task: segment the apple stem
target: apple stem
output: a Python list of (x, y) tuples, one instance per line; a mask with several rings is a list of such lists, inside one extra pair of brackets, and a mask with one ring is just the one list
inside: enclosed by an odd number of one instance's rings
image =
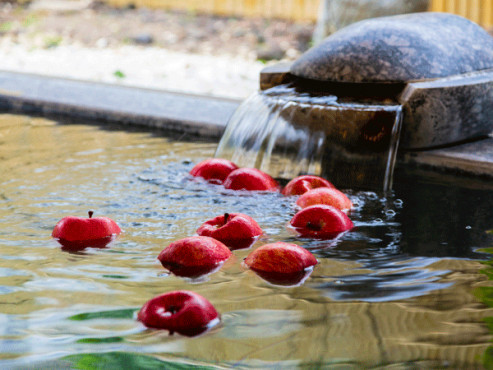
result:
[(171, 313), (172, 314), (174, 314), (178, 312), (179, 311), (179, 307), (175, 306), (172, 306), (168, 307), (167, 311)]
[(92, 217), (94, 213), (93, 211), (88, 211), (89, 218), (93, 218)]
[(230, 215), (228, 214), (230, 213), (225, 213), (224, 216), (224, 223), (225, 225), (228, 221)]
[(310, 222), (307, 222), (306, 227), (307, 228), (314, 231), (320, 231), (322, 229), (321, 225), (314, 224)]

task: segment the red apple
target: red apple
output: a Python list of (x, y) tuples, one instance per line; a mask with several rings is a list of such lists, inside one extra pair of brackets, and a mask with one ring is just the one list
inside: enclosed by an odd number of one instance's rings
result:
[(172, 243), (159, 254), (158, 258), (164, 267), (177, 275), (181, 276), (196, 277), (212, 271), (216, 269), (231, 256), (231, 252), (224, 244), (217, 240), (206, 236), (195, 236), (185, 238)]
[(189, 336), (199, 335), (219, 322), (219, 316), (215, 308), (207, 299), (196, 293), (184, 290), (182, 291), (175, 291), (160, 295), (148, 301), (140, 310), (137, 317), (145, 326), (152, 328), (169, 330), (171, 335), (175, 332)]
[(105, 248), (116, 238), (116, 234), (108, 237), (97, 239), (86, 240), (78, 241), (69, 241), (62, 239), (58, 239), (58, 241), (61, 245), (61, 250), (71, 253), (75, 253), (80, 252), (88, 248), (92, 248), (101, 249)]
[(349, 230), (354, 226), (352, 222), (345, 213), (335, 207), (327, 205), (314, 205), (303, 209), (294, 216), (290, 222), (291, 226), (302, 236), (314, 238), (329, 239), (336, 237), (340, 233)]
[(251, 245), (258, 236), (262, 235), (263, 231), (254, 219), (247, 215), (240, 213), (226, 213), (207, 221), (197, 229), (197, 234), (203, 236), (208, 236), (220, 241), (232, 249), (242, 249)]
[(200, 177), (214, 183), (221, 184), (232, 171), (238, 169), (238, 166), (232, 162), (228, 160), (219, 158), (212, 158), (203, 161), (194, 166), (190, 173), (193, 177)]
[(298, 272), (290, 273), (267, 272), (263, 271), (255, 270), (255, 272), (258, 276), (272, 284), (276, 285), (287, 286), (298, 286), (302, 284), (312, 273), (312, 269), (309, 269)]
[(260, 247), (248, 255), (244, 263), (253, 270), (256, 271), (287, 274), (293, 274), (301, 272), (308, 268), (317, 264), (318, 262), (311, 252), (295, 244), (280, 242), (269, 244), (267, 244)]
[(115, 235), (118, 235), (121, 231), (120, 227), (112, 219), (105, 217), (100, 217), (92, 218), (93, 212), (88, 212), (89, 218), (85, 218), (70, 216), (62, 218), (55, 226), (52, 232), (52, 237), (57, 238), (62, 245), (69, 247), (74, 246), (75, 249), (83, 249), (84, 247), (91, 246), (102, 247), (109, 243)]
[(334, 188), (333, 184), (326, 180), (320, 177), (311, 175), (302, 175), (304, 176), (299, 176), (291, 180), (282, 191), (282, 194), (287, 196), (294, 195), (300, 195), (305, 193), (310, 190), (317, 188), (323, 187)]
[(279, 184), (269, 175), (255, 168), (242, 168), (232, 171), (225, 180), (223, 184), (227, 189), (238, 190), (263, 191), (279, 191)]
[(323, 204), (332, 206), (337, 208), (341, 210), (347, 210), (352, 208), (352, 203), (348, 197), (343, 193), (337, 189), (333, 188), (322, 187), (316, 189), (310, 190), (302, 195), (297, 200), (296, 204), (302, 208), (305, 208), (317, 204)]

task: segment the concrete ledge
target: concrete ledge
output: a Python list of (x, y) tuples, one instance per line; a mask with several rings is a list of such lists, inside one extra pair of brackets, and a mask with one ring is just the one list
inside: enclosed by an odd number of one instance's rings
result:
[(98, 83), (94, 83), (74, 80), (0, 71), (0, 110), (23, 114), (48, 115), (59, 115), (77, 118), (149, 127), (214, 139), (220, 138), (229, 118), (240, 102), (236, 100), (229, 100), (200, 96)]
[(400, 161), (405, 164), (428, 168), (460, 174), (464, 174), (483, 177), (493, 177), (493, 138), (489, 138), (474, 142), (455, 146), (454, 147), (418, 152), (405, 152)]
[[(145, 127), (217, 140), (221, 137), (228, 119), (240, 103), (240, 101), (146, 89), (125, 87), (99, 83), (93, 83), (74, 80), (0, 71), (0, 110), (12, 113), (67, 117)], [(490, 138), (449, 148), (432, 150), (400, 153), (398, 166), (412, 166), (467, 175), (493, 178), (493, 138)]]

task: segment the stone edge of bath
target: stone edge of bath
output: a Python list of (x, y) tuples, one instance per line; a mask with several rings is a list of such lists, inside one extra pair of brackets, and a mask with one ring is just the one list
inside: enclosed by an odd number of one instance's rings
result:
[(222, 135), (227, 121), (241, 101), (219, 98), (124, 86), (20, 73), (0, 71), (0, 109), (4, 112), (49, 116), (58, 116), (146, 127), (179, 133), (183, 133), (203, 138), (217, 139)]
[[(229, 118), (240, 103), (236, 100), (116, 85), (4, 71), (0, 71), (0, 110), (5, 113), (11, 113), (66, 117), (152, 128), (204, 138), (216, 140), (220, 138)], [(475, 142), (459, 145), (453, 147), (419, 152), (406, 152), (399, 156), (399, 162), (425, 168), (485, 177), (493, 177), (493, 137)]]

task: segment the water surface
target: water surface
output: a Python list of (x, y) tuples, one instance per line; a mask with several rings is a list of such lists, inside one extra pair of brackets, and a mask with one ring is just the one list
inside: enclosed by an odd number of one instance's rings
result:
[[(488, 258), (477, 249), (493, 245), (486, 231), (492, 228), (493, 191), (478, 186), (462, 186), (412, 179), (397, 185), (394, 194), (347, 191), (357, 206), (350, 216), (357, 228), (334, 241), (318, 241), (296, 238), (284, 227), (294, 214), (294, 199), (275, 194), (234, 193), (190, 178), (187, 174), (194, 164), (214, 154), (216, 144), (179, 141), (158, 135), (76, 124), (62, 124), (44, 119), (5, 115), (0, 118), (0, 367), (6, 368), (31, 366), (89, 368), (99, 365), (144, 367), (201, 365), (248, 368), (273, 367), (381, 366), (387, 364), (466, 367), (480, 367), (492, 337), (484, 321), (493, 311), (476, 298), (476, 288), (490, 285), (478, 259)], [(255, 218), (267, 235), (248, 250), (240, 250), (217, 272), (196, 280), (182, 279), (166, 273), (155, 258), (171, 242), (193, 234), (203, 221), (225, 212), (244, 212)], [(147, 329), (134, 319), (135, 312), (151, 297), (175, 289), (190, 289), (208, 298), (222, 315), (222, 324), (202, 336), (190, 338)], [(269, 284), (240, 263), (256, 246), (275, 241), (293, 242), (311, 250), (320, 262), (302, 286), (288, 287)], [(68, 253), (49, 237), (58, 219), (70, 215), (86, 216), (88, 210), (115, 219), (125, 232), (107, 248)]]

